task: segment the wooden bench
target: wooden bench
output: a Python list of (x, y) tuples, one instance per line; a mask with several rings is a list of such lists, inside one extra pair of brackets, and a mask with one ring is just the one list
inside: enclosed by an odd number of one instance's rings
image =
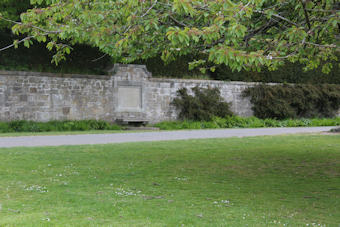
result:
[(148, 120), (142, 119), (116, 119), (116, 123), (122, 125), (140, 126), (146, 126), (148, 124)]

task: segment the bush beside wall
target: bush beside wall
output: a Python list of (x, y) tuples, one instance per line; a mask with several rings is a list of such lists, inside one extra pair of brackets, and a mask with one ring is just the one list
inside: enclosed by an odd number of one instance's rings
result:
[(249, 88), (246, 89), (243, 94), (246, 97), (250, 97), (253, 107), (254, 115), (262, 119), (269, 118), (277, 119), (300, 118), (311, 118), (316, 117), (320, 118), (325, 117), (334, 117), (340, 108), (340, 85), (330, 85), (324, 84), (322, 85), (299, 84), (295, 85), (276, 85), (272, 86), (268, 85), (261, 85)]
[(230, 108), (230, 104), (224, 101), (222, 97), (220, 96), (220, 92), (218, 88), (204, 88), (194, 87), (192, 89), (193, 95), (188, 94), (188, 91), (185, 87), (177, 91), (177, 98), (173, 99), (173, 103), (179, 111), (179, 119), (186, 120), (203, 121), (207, 121), (211, 120), (214, 116), (220, 117), (224, 117), (232, 115)]

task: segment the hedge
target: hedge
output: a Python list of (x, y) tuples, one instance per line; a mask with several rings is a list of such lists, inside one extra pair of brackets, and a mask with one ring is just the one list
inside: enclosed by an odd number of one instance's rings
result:
[(283, 85), (260, 85), (248, 88), (242, 93), (246, 97), (250, 97), (250, 100), (253, 105), (254, 116), (264, 119), (267, 118), (282, 119), (293, 118), (334, 117), (340, 108), (340, 85), (321, 84), (321, 85), (302, 84), (292, 85), (285, 84)]

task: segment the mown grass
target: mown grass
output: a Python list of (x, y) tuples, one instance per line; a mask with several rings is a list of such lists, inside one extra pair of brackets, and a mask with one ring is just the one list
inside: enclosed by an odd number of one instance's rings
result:
[(338, 226), (340, 218), (340, 136), (300, 135), (302, 136), (284, 136), (220, 139), (196, 140), (169, 142), (133, 143), (110, 145), (22, 148), (0, 149), (0, 210), (0, 226), (307, 226)]

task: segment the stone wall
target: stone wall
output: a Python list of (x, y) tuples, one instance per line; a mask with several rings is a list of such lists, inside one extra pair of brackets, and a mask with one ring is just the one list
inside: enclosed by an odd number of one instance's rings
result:
[(191, 80), (169, 79), (152, 78), (145, 66), (137, 65), (124, 65), (116, 64), (107, 76), (89, 75), (60, 75), (49, 73), (17, 72), (0, 71), (0, 121), (7, 121), (21, 119), (38, 121), (61, 120), (101, 119), (109, 121), (121, 120), (130, 121), (147, 121), (152, 123), (167, 120), (176, 120), (177, 113), (171, 102), (176, 96), (177, 90), (184, 87), (191, 88), (196, 86), (205, 87), (218, 87), (225, 100), (232, 103), (232, 111), (236, 114), (242, 116), (252, 116), (251, 104), (249, 100), (241, 96), (242, 91), (249, 86), (253, 86), (257, 83), (212, 81), (208, 80)]
[(112, 104), (114, 98), (112, 88), (112, 81), (110, 77), (106, 76), (59, 75), (47, 73), (15, 72), (8, 72), (0, 71), (0, 121), (7, 121), (21, 119), (39, 121), (70, 119), (100, 119), (111, 120), (113, 116), (112, 113)]
[(221, 95), (227, 102), (231, 102), (232, 104), (231, 108), (234, 113), (240, 116), (252, 116), (253, 114), (251, 108), (252, 106), (248, 98), (243, 98), (241, 94), (243, 90), (250, 86), (254, 86), (255, 83), (232, 82), (228, 82), (207, 80), (187, 80), (169, 79), (165, 79), (151, 78), (146, 85), (145, 89), (147, 97), (146, 98), (146, 106), (149, 111), (146, 112), (148, 119), (154, 118), (155, 121), (170, 120), (176, 119), (177, 115), (175, 108), (171, 105), (171, 101), (176, 97), (177, 90), (184, 87), (188, 88), (192, 88), (196, 86), (205, 88), (212, 87), (218, 87), (221, 93)]

